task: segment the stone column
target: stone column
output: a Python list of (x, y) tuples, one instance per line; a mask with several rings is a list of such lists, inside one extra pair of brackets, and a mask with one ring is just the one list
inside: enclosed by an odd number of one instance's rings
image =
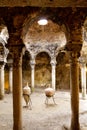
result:
[(0, 100), (4, 98), (4, 92), (5, 94), (4, 87), (4, 64), (0, 64)]
[(51, 60), (52, 72), (52, 87), (55, 91), (56, 87), (56, 78), (55, 80), (56, 76), (56, 70), (55, 72), (56, 64), (56, 60), (54, 59)]
[(14, 49), (13, 55), (14, 53), (13, 64), (13, 130), (22, 130), (22, 59), (21, 50), (22, 52), (21, 47), (16, 46), (19, 48), (14, 47), (13, 51)]
[(70, 59), (71, 60), (70, 65), (70, 81), (71, 95), (71, 110), (72, 114), (71, 119), (71, 126), (70, 130), (80, 130), (79, 121), (79, 70), (78, 57), (78, 53), (76, 52), (71, 52), (70, 55), (71, 56)]
[(9, 65), (9, 93), (12, 93), (13, 87), (13, 69), (12, 65)]
[(82, 92), (82, 99), (86, 99), (86, 63), (81, 63), (81, 80)]
[[(4, 68), (5, 64), (7, 61), (7, 56), (9, 52), (8, 50), (3, 44), (5, 44), (3, 40), (0, 38), (0, 99), (3, 99), (4, 97), (4, 92), (5, 94), (4, 89)], [(2, 41), (1, 42), (1, 40), (2, 40)], [(2, 43), (2, 42), (3, 42), (4, 43)]]
[(34, 90), (35, 84), (34, 81), (35, 74), (34, 76), (35, 68), (35, 59), (34, 59), (30, 61), (31, 71), (31, 88), (33, 92)]

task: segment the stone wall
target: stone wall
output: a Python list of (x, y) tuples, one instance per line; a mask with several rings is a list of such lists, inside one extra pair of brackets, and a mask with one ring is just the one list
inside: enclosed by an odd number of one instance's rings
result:
[(62, 0), (57, 0), (59, 1), (55, 0), (56, 1), (50, 0), (43, 0), (45, 1), (41, 0), (36, 0), (38, 1), (34, 0), (0, 0), (0, 6), (11, 6), (9, 7), (17, 6), (34, 6), (49, 7), (59, 7), (63, 6), (61, 7), (71, 6), (69, 7), (74, 6), (80, 7), (78, 6), (82, 7), (87, 6), (87, 1), (85, 0), (76, 0), (78, 1), (70, 0), (66, 0), (68, 1), (64, 0), (62, 3)]

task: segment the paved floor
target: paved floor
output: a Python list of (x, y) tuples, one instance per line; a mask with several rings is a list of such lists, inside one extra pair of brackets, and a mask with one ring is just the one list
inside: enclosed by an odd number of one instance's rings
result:
[[(22, 111), (23, 115), (23, 119), (22, 117), (23, 123), (23, 130), (64, 130), (64, 127), (68, 127), (70, 126), (71, 116), (70, 97), (70, 92), (62, 91), (57, 91), (55, 94), (55, 99), (56, 105), (54, 105), (52, 98), (50, 98), (47, 106), (45, 103), (45, 97), (44, 90), (40, 90), (38, 89), (31, 95), (32, 105), (32, 110), (28, 109), (23, 107)], [(0, 101), (0, 130), (12, 130), (13, 126), (12, 103), (12, 94), (5, 94), (5, 97), (3, 101)], [(80, 122), (81, 130), (87, 130), (87, 100), (82, 100), (81, 97), (81, 93), (80, 96), (80, 103), (79, 107), (80, 111), (80, 116), (79, 118)], [(22, 106), (25, 106), (25, 102), (23, 97)]]

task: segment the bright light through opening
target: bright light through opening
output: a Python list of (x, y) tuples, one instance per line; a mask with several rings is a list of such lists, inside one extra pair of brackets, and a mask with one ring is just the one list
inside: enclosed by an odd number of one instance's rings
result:
[(40, 19), (38, 22), (39, 25), (45, 25), (49, 22), (45, 19)]

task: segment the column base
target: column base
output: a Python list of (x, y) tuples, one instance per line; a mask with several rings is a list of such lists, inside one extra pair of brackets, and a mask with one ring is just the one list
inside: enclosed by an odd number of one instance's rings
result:
[(82, 127), (81, 130), (87, 130), (87, 125), (86, 127)]
[[(62, 130), (71, 130), (69, 127), (64, 125), (62, 128)], [(87, 126), (85, 127), (86, 126), (83, 127), (81, 126), (80, 130), (87, 130)]]
[(70, 130), (70, 128), (68, 126), (64, 125), (63, 124), (62, 130)]
[(33, 86), (31, 89), (32, 94), (33, 93), (35, 89), (34, 88)]

